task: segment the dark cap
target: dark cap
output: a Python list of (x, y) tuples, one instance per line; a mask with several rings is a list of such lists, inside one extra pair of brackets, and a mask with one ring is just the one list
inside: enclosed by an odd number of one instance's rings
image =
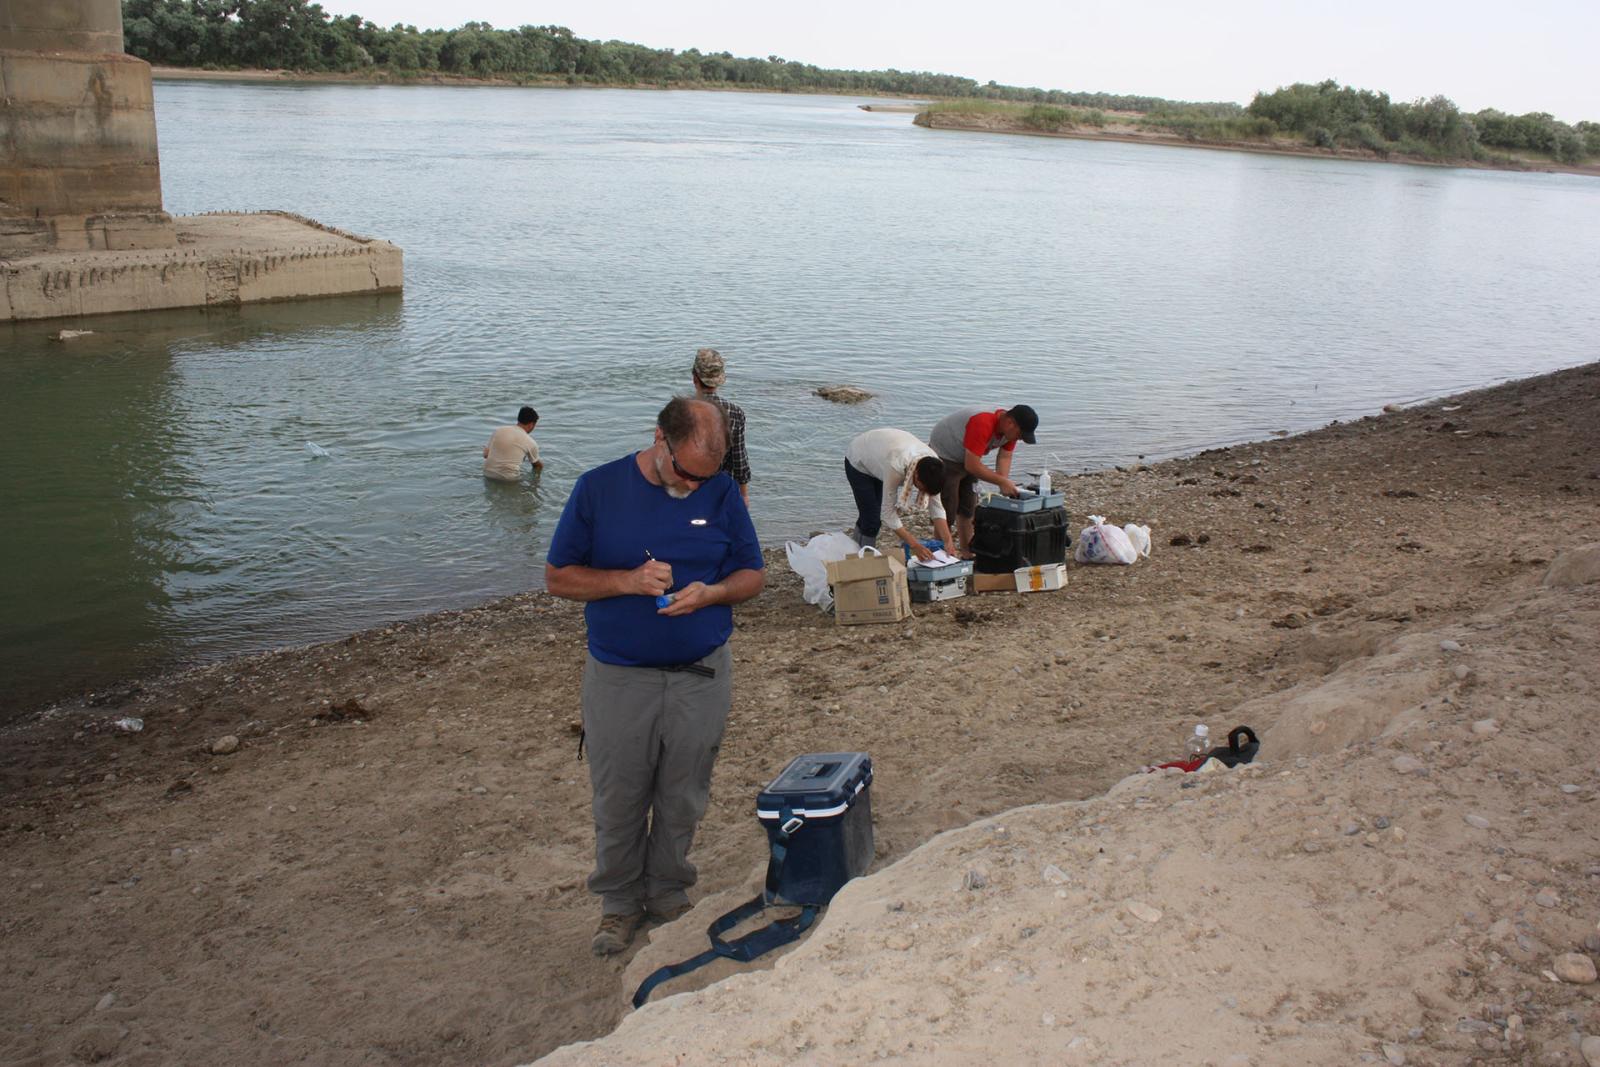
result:
[(1035, 433), (1038, 423), (1038, 416), (1034, 409), (1027, 405), (1015, 405), (1006, 412), (1018, 425), (1020, 430), (1020, 440), (1031, 445), (1035, 443)]

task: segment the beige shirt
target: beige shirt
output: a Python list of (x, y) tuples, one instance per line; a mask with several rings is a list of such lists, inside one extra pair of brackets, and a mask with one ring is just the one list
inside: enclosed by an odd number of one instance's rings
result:
[(910, 472), (921, 458), (935, 455), (934, 450), (907, 431), (889, 428), (865, 431), (847, 445), (846, 460), (857, 470), (883, 482), (882, 525), (893, 532), (905, 526), (899, 513), (926, 510), (932, 520), (948, 518), (939, 495), (929, 497), (917, 489)]
[(517, 425), (502, 426), (494, 431), (488, 443), (488, 454), (483, 467), (483, 476), (499, 480), (514, 481), (520, 477), (524, 457), (537, 465), (540, 458), (538, 446), (531, 437)]

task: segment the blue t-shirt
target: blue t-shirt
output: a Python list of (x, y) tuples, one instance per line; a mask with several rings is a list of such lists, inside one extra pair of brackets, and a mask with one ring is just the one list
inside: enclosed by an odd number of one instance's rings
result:
[[(741, 569), (763, 569), (764, 563), (750, 516), (734, 481), (724, 472), (702, 484), (687, 497), (678, 500), (644, 478), (633, 453), (580, 475), (565, 506), (547, 553), (547, 563), (556, 567), (576, 565), (605, 570), (632, 570), (651, 557), (672, 566), (674, 591), (696, 580), (710, 585)], [(585, 607), (589, 653), (602, 662), (624, 666), (663, 666), (696, 662), (726, 643), (732, 632), (732, 607), (717, 604), (678, 618), (658, 615), (653, 596), (623, 595), (588, 602)]]

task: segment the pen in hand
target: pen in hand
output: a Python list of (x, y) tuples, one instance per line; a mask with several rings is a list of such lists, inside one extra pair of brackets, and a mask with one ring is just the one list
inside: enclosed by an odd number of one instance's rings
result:
[[(655, 598), (656, 608), (661, 609), (667, 607), (673, 602), (674, 594), (669, 593), (660, 595)], [(647, 547), (643, 550), (647, 561), (655, 563), (656, 559)]]

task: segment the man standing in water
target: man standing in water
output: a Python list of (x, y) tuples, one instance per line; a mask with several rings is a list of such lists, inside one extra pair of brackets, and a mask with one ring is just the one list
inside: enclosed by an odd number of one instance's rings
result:
[(530, 460), (535, 474), (541, 473), (543, 467), (538, 447), (531, 436), (538, 420), (538, 413), (531, 406), (522, 406), (518, 413), (516, 425), (497, 427), (483, 450), (484, 462), (483, 473), (486, 478), (503, 481), (516, 481), (520, 476), (524, 457)]
[(589, 644), (581, 695), (584, 741), (588, 743), (597, 862), (587, 887), (602, 898), (602, 917), (591, 944), (596, 956), (623, 952), (646, 917), (669, 922), (690, 908), (686, 891), (697, 879), (686, 853), (708, 801), (711, 774), (731, 704), (731, 606), (754, 598), (764, 587), (764, 563), (751, 520), (734, 482), (719, 468), (729, 440), (721, 409), (703, 399), (676, 397), (660, 412), (652, 446), (580, 475), (565, 506), (547, 554), (546, 583), (551, 595), (584, 602)]
[(725, 360), (715, 348), (700, 348), (691, 371), (697, 397), (715, 404), (724, 414), (728, 427), (728, 445), (721, 469), (732, 477), (738, 486), (740, 494), (747, 506), (751, 474), (745, 442), (746, 417), (741, 407), (722, 397), (716, 391), (726, 380)]

